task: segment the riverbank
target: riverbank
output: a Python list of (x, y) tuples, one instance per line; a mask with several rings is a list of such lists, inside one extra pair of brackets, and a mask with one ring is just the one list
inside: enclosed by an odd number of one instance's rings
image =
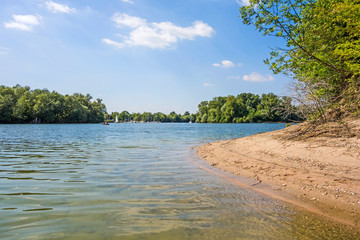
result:
[(297, 205), (344, 223), (360, 228), (360, 140), (359, 136), (360, 120), (350, 122), (346, 125), (341, 125), (337, 123), (331, 123), (319, 126), (312, 126), (301, 124), (277, 131), (259, 134), (243, 138), (206, 144), (197, 148), (196, 152), (199, 157), (205, 160), (211, 165), (221, 170), (255, 180), (243, 183), (248, 187), (271, 196)]

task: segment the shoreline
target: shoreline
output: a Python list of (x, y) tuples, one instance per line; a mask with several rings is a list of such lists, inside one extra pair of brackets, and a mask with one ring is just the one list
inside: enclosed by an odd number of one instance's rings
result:
[[(209, 143), (195, 148), (196, 155), (201, 159), (205, 160), (209, 165), (203, 167), (214, 174), (221, 175), (237, 185), (254, 190), (273, 198), (284, 201), (344, 224), (360, 229), (360, 139), (355, 137), (348, 138), (344, 137), (331, 137), (320, 135), (309, 138), (296, 140), (287, 138), (299, 125), (288, 128), (237, 139)], [(230, 173), (238, 177), (235, 178), (224, 176), (220, 171)]]

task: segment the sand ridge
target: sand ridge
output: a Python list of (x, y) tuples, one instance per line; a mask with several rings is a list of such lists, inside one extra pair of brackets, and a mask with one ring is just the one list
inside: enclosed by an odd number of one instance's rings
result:
[(224, 171), (253, 179), (258, 183), (264, 183), (273, 186), (274, 193), (278, 192), (282, 199), (285, 194), (299, 203), (317, 210), (324, 215), (343, 222), (360, 228), (360, 139), (356, 137), (343, 137), (332, 138), (321, 136), (310, 137), (304, 140), (284, 138), (289, 133), (288, 129), (259, 134), (243, 138), (206, 144), (197, 148), (196, 152), (199, 157), (205, 160), (212, 166)]

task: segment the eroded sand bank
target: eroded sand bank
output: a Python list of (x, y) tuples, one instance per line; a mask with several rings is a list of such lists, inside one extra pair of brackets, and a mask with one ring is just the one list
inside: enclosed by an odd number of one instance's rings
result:
[[(205, 160), (211, 165), (221, 170), (256, 180), (257, 185), (252, 183), (249, 187), (282, 200), (290, 202), (347, 224), (360, 227), (360, 139), (356, 137), (331, 137), (320, 135), (300, 140), (288, 139), (290, 128), (273, 132), (258, 134), (253, 136), (237, 139), (206, 144), (197, 148), (196, 152), (199, 157)], [(263, 187), (255, 186), (265, 184)]]

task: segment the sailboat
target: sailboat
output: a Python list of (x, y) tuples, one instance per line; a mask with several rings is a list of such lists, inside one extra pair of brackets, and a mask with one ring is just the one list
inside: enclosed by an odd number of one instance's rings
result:
[(116, 123), (120, 122), (118, 120), (118, 116), (116, 115), (115, 123)]

